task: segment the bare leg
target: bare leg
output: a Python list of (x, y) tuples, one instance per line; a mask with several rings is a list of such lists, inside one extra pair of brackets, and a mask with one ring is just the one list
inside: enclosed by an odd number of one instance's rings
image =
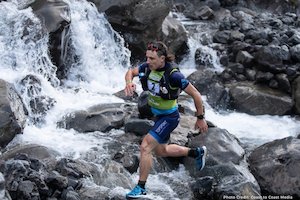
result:
[(149, 134), (147, 134), (144, 138), (140, 147), (140, 175), (139, 180), (142, 181), (146, 181), (147, 179), (152, 166), (152, 151), (160, 144)]
[(155, 154), (158, 156), (165, 157), (169, 156), (170, 157), (176, 157), (187, 156), (190, 148), (181, 146), (180, 145), (172, 144), (169, 145), (165, 144), (164, 145), (160, 144), (155, 149)]

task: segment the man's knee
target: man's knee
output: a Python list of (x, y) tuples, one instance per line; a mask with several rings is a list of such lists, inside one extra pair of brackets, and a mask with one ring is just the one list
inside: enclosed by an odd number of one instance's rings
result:
[(143, 154), (150, 154), (151, 153), (151, 149), (149, 147), (148, 143), (144, 142), (146, 143), (143, 142), (140, 147), (140, 152)]
[(151, 154), (155, 147), (156, 147), (157, 143), (153, 137), (148, 134), (149, 135), (146, 135), (142, 142), (142, 144), (140, 146), (140, 150), (142, 154)]
[(167, 155), (166, 146), (164, 145), (159, 145), (155, 150), (155, 155), (159, 157), (165, 157)]

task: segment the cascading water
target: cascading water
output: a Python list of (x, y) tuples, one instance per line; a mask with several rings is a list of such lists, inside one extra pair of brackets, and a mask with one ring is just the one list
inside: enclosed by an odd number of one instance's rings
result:
[[(85, 87), (84, 89), (105, 94), (106, 93), (110, 94), (116, 90), (114, 89), (123, 89), (123, 79), (120, 79), (128, 68), (130, 64), (129, 57), (130, 57), (130, 53), (128, 49), (124, 47), (124, 41), (112, 28), (108, 21), (105, 19), (104, 14), (99, 14), (93, 4), (86, 3), (83, 7), (81, 1), (69, 1), (71, 16), (70, 34), (72, 45), (74, 49), (77, 59), (75, 63), (71, 63), (70, 69), (65, 84), (66, 86)], [(107, 75), (111, 73), (111, 77)]]
[(219, 56), (216, 51), (211, 47), (213, 47), (212, 38), (212, 33), (214, 30), (214, 24), (201, 22), (193, 22), (191, 21), (181, 14), (175, 14), (185, 27), (189, 35), (188, 41), (189, 53), (183, 60), (180, 65), (188, 74), (196, 70), (195, 65), (196, 65), (195, 60), (195, 55), (198, 49), (202, 49), (198, 56), (198, 58), (204, 66), (210, 68), (215, 71), (219, 72), (223, 71), (223, 67), (220, 63)]
[[(98, 146), (100, 141), (95, 141), (95, 138), (78, 134), (73, 131), (68, 131), (56, 128), (56, 122), (60, 119), (67, 113), (73, 110), (83, 109), (96, 104), (108, 102), (122, 102), (119, 98), (112, 96), (113, 93), (123, 89), (123, 79), (121, 78), (124, 74), (129, 65), (129, 51), (124, 46), (124, 41), (111, 27), (103, 15), (98, 13), (96, 8), (91, 4), (84, 1), (75, 1), (69, 2), (71, 10), (72, 22), (70, 32), (70, 37), (74, 47), (72, 53), (78, 56), (78, 63), (74, 63), (70, 68), (67, 78), (61, 85), (55, 74), (57, 68), (52, 63), (48, 53), (48, 34), (43, 28), (40, 21), (32, 12), (31, 8), (23, 9), (18, 10), (20, 6), (16, 0), (11, 2), (1, 2), (0, 13), (1, 17), (0, 24), (0, 67), (1, 71), (0, 78), (14, 84), (22, 98), (28, 112), (28, 123), (24, 130), (24, 134), (17, 136), (10, 145), (14, 145), (17, 143), (36, 143), (51, 147), (61, 150), (62, 154), (70, 155), (74, 155), (83, 150), (91, 148), (95, 142)], [(37, 112), (38, 106), (45, 107), (41, 112)], [(43, 105), (37, 105), (35, 99), (40, 97), (38, 103)], [(66, 145), (64, 141), (70, 141)]]
[[(29, 121), (26, 125), (23, 134), (16, 137), (8, 146), (13, 146), (17, 144), (38, 144), (55, 149), (64, 157), (85, 159), (89, 162), (99, 163), (102, 159), (110, 157), (103, 146), (107, 142), (112, 140), (111, 135), (125, 134), (123, 130), (113, 130), (108, 133), (95, 132), (82, 134), (73, 130), (68, 130), (57, 128), (56, 124), (64, 115), (72, 111), (86, 108), (101, 103), (123, 102), (112, 94), (124, 88), (124, 75), (129, 63), (129, 52), (124, 46), (124, 41), (110, 26), (103, 14), (99, 14), (93, 5), (85, 1), (68, 1), (71, 10), (71, 20), (69, 36), (73, 48), (65, 51), (72, 51), (71, 54), (76, 55), (76, 62), (70, 65), (66, 78), (60, 83), (55, 75), (56, 69), (48, 55), (48, 36), (37, 17), (33, 14), (31, 9), (18, 9), (17, 1), (0, 3), (0, 78), (14, 84), (17, 88), (29, 112), (31, 119), (43, 118), (42, 123), (33, 123)], [(222, 114), (215, 111), (207, 105), (206, 113), (208, 119), (220, 127), (225, 129), (240, 138), (247, 138), (257, 142), (263, 137), (264, 141), (270, 141), (274, 139), (296, 134), (300, 130), (300, 125), (290, 117), (252, 116), (235, 112)], [(186, 183), (186, 188), (191, 178), (181, 166), (177, 171), (158, 173), (150, 176), (147, 187), (152, 194), (148, 198), (157, 199), (179, 199), (173, 185)], [(46, 101), (44, 113), (34, 112), (34, 100), (37, 96)], [(197, 38), (189, 38), (194, 46), (190, 51), (193, 56), (196, 48), (203, 47)], [(182, 64), (183, 68), (195, 70), (195, 63), (189, 61), (194, 59), (186, 59), (189, 60)], [(213, 65), (218, 69), (219, 64), (216, 54), (211, 56)], [(128, 188), (116, 188), (111, 191), (126, 194)], [(129, 175), (134, 185), (138, 176), (135, 172), (133, 175)], [(96, 148), (101, 155), (90, 156), (91, 151)], [(188, 200), (190, 194), (186, 194)]]

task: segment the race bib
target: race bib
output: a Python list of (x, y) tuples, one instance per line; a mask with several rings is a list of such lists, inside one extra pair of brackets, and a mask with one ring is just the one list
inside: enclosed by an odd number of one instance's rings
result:
[(154, 95), (158, 95), (159, 93), (160, 87), (159, 83), (156, 83), (148, 80), (147, 82), (149, 91)]

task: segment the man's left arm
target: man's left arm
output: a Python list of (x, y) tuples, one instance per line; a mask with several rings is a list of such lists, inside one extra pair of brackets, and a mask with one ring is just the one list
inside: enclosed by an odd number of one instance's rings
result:
[(193, 98), (196, 109), (196, 116), (200, 116), (196, 118), (198, 119), (197, 120), (195, 125), (195, 129), (199, 129), (201, 132), (205, 132), (208, 130), (208, 126), (204, 117), (204, 108), (202, 98), (200, 93), (190, 82), (187, 87), (184, 90), (185, 92)]

